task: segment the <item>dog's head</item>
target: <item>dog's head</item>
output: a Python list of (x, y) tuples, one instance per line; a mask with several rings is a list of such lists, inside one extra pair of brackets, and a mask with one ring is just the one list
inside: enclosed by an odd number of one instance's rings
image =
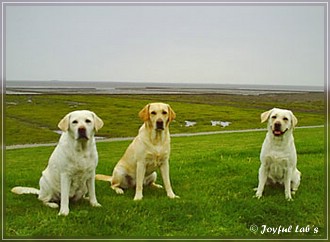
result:
[(261, 114), (261, 122), (266, 122), (264, 121), (268, 120), (268, 127), (269, 131), (271, 131), (274, 136), (279, 137), (285, 134), (288, 130), (292, 130), (296, 125), (298, 122), (297, 118), (294, 115), (291, 110), (287, 110), (276, 108), (274, 108)]
[(167, 128), (170, 122), (175, 119), (176, 115), (175, 113), (170, 106), (170, 105), (163, 103), (151, 103), (147, 105), (139, 112), (139, 117), (146, 123), (147, 123), (149, 128), (150, 127), (158, 131), (162, 131), (166, 128)]
[(74, 111), (69, 113), (59, 122), (58, 127), (64, 132), (69, 132), (72, 137), (77, 140), (89, 140), (94, 134), (96, 132), (101, 128), (103, 127), (103, 121), (93, 112), (86, 110), (81, 110), (79, 111)]

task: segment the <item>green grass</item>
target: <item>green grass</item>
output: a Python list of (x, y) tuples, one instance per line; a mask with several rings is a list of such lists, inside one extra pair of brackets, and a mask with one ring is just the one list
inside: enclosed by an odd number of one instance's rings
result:
[[(38, 187), (38, 182), (42, 171), (46, 166), (53, 147), (46, 147), (10, 150), (5, 152), (4, 195), (4, 238), (11, 238), (139, 238), (144, 237), (153, 238), (191, 238), (325, 238), (327, 234), (325, 194), (324, 129), (295, 129), (295, 138), (298, 154), (298, 167), (302, 173), (302, 182), (293, 202), (286, 202), (283, 187), (266, 188), (264, 197), (260, 200), (253, 198), (254, 193), (253, 188), (257, 186), (257, 175), (260, 162), (258, 157), (265, 132), (227, 134), (192, 137), (180, 137), (172, 138), (171, 169), (171, 178), (174, 192), (182, 198), (175, 200), (168, 199), (164, 190), (145, 188), (143, 201), (133, 202), (134, 190), (127, 190), (123, 196), (114, 193), (105, 182), (96, 181), (97, 197), (103, 208), (92, 208), (86, 200), (69, 205), (71, 210), (68, 217), (57, 217), (58, 211), (44, 206), (32, 195), (15, 195), (10, 192), (11, 187), (18, 185)], [(295, 94), (272, 94), (256, 96), (230, 95), (36, 95), (5, 95), (5, 145), (57, 142), (59, 137), (53, 131), (58, 129), (57, 124), (66, 113), (78, 109), (90, 109), (100, 116), (105, 124), (97, 135), (107, 137), (120, 137), (135, 136), (141, 123), (137, 113), (149, 102), (160, 101), (169, 103), (177, 114), (177, 119), (171, 125), (171, 133), (178, 133), (259, 128), (265, 128), (266, 124), (260, 124), (260, 113), (274, 107), (291, 109), (298, 119), (298, 126), (319, 125), (324, 124), (324, 93), (297, 93)], [(98, 173), (110, 174), (127, 147), (130, 141), (98, 143), (99, 158)], [(276, 235), (256, 233), (252, 233), (249, 229), (251, 225), (263, 226), (317, 226), (318, 233), (293, 233)], [(214, 127), (210, 126), (210, 120), (219, 120), (233, 122), (228, 128)], [(184, 120), (197, 121), (197, 126), (188, 128), (184, 127)]]
[[(163, 237), (170, 238), (270, 238), (326, 238), (326, 222), (325, 185), (324, 128), (314, 129), (295, 129), (295, 139), (298, 155), (298, 167), (302, 174), (301, 185), (292, 202), (285, 201), (283, 187), (266, 187), (263, 198), (259, 200), (253, 197), (254, 193), (253, 188), (257, 186), (257, 175), (260, 162), (258, 157), (265, 132), (224, 134), (203, 136), (172, 138), (170, 166), (171, 179), (174, 191), (182, 198), (173, 200), (167, 198), (164, 190), (160, 189), (145, 188), (143, 201), (133, 202), (134, 190), (127, 190), (124, 195), (116, 195), (106, 182), (96, 181), (97, 200), (102, 204), (102, 208), (92, 208), (87, 201), (81, 201), (70, 205), (70, 214), (66, 217), (57, 216), (58, 210), (45, 207), (32, 195), (14, 195), (9, 190), (16, 185), (33, 186), (38, 188), (38, 180), (54, 147), (46, 147), (11, 150), (6, 151), (4, 191), (5, 195), (4, 234), (5, 238), (102, 238), (159, 238)], [(99, 158), (98, 173), (110, 174), (114, 166), (125, 150), (130, 141), (98, 143)], [(297, 226), (304, 227), (308, 225), (318, 227), (318, 233), (292, 233), (277, 235), (253, 233), (249, 230), (251, 225), (263, 226)], [(159, 177), (159, 183), (163, 183)]]
[[(224, 130), (220, 126), (212, 127), (210, 121), (215, 120), (228, 121), (232, 123), (227, 129), (245, 129), (265, 127), (265, 124), (260, 124), (260, 113), (275, 107), (291, 109), (297, 117), (299, 126), (324, 124), (324, 93), (294, 93), (292, 94), (273, 94), (254, 96), (232, 95), (111, 95), (12, 95), (6, 95), (5, 116), (5, 145), (40, 143), (57, 142), (59, 136), (52, 131), (58, 130), (57, 124), (68, 112), (79, 109), (88, 109), (93, 111), (101, 117), (105, 124), (97, 135), (107, 137), (130, 137), (135, 136), (142, 121), (138, 117), (138, 113), (148, 102), (160, 101), (169, 103), (177, 114), (177, 118), (171, 125), (171, 133), (180, 133)], [(185, 120), (196, 121), (198, 125), (188, 128), (184, 126)], [(32, 102), (28, 102), (31, 98)]]

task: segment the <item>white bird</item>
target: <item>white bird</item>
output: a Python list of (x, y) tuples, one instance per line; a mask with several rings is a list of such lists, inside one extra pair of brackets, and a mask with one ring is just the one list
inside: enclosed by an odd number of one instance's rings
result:
[(220, 124), (222, 127), (226, 127), (230, 125), (231, 123), (232, 122), (223, 121), (225, 122), (221, 121)]
[(197, 122), (189, 121), (185, 121), (185, 126), (187, 127), (191, 127), (197, 124)]
[(224, 127), (226, 127), (230, 125), (231, 123), (232, 122), (222, 121), (213, 121), (212, 119), (211, 124), (213, 126), (217, 126), (218, 125)]

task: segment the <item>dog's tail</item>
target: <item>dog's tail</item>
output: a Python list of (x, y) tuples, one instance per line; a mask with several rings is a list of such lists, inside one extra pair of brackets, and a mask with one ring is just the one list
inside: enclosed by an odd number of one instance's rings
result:
[(95, 179), (98, 180), (106, 181), (111, 182), (112, 180), (112, 176), (105, 175), (101, 174), (96, 174)]
[(11, 192), (12, 192), (16, 194), (34, 194), (38, 195), (39, 194), (39, 190), (35, 188), (29, 187), (22, 187), (19, 186), (12, 188)]

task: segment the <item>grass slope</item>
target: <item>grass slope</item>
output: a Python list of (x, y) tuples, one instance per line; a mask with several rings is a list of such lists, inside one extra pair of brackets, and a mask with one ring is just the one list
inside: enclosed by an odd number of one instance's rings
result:
[[(58, 211), (44, 206), (32, 195), (14, 195), (9, 190), (16, 185), (32, 186), (37, 187), (41, 172), (45, 167), (53, 148), (48, 147), (12, 150), (6, 151), (5, 176), (5, 214), (4, 218), (5, 238), (139, 238), (143, 237), (154, 238), (185, 238), (189, 237), (202, 238), (326, 238), (326, 225), (324, 139), (324, 128), (295, 130), (295, 137), (298, 154), (298, 167), (302, 173), (302, 182), (293, 202), (286, 202), (283, 187), (266, 188), (262, 200), (253, 199), (253, 188), (257, 186), (257, 175), (260, 162), (258, 157), (265, 132), (226, 134), (207, 136), (172, 138), (171, 169), (171, 178), (174, 192), (182, 198), (174, 200), (167, 198), (164, 189), (144, 188), (144, 200), (137, 202), (133, 201), (134, 190), (127, 190), (124, 195), (116, 195), (107, 182), (96, 181), (97, 200), (104, 206), (100, 208), (92, 208), (86, 200), (70, 205), (70, 213), (68, 217), (57, 217)], [(98, 143), (99, 158), (98, 173), (110, 174), (114, 166), (130, 142), (120, 142)], [(292, 233), (270, 234), (261, 234), (262, 225), (274, 227), (293, 225)], [(305, 228), (309, 225), (318, 232), (295, 232), (296, 225)], [(256, 232), (250, 232), (250, 225), (256, 225), (260, 229)], [(159, 177), (159, 183), (163, 183)]]
[[(104, 120), (105, 124), (97, 135), (107, 137), (128, 137), (135, 136), (142, 121), (138, 117), (138, 112), (149, 102), (161, 101), (169, 103), (177, 114), (177, 118), (171, 125), (171, 133), (177, 133), (211, 131), (216, 131), (224, 128), (211, 126), (211, 120), (230, 121), (231, 125), (225, 129), (245, 129), (266, 127), (260, 123), (260, 114), (265, 111), (274, 107), (290, 109), (294, 112), (299, 121), (299, 126), (324, 124), (324, 93), (291, 93), (289, 94), (273, 94), (254, 96), (230, 95), (107, 95), (6, 95), (5, 118), (5, 145), (58, 142), (58, 135), (52, 131), (58, 130), (57, 124), (68, 112), (79, 109), (88, 109), (94, 111)], [(186, 120), (198, 122), (196, 126), (188, 128), (184, 126)]]

